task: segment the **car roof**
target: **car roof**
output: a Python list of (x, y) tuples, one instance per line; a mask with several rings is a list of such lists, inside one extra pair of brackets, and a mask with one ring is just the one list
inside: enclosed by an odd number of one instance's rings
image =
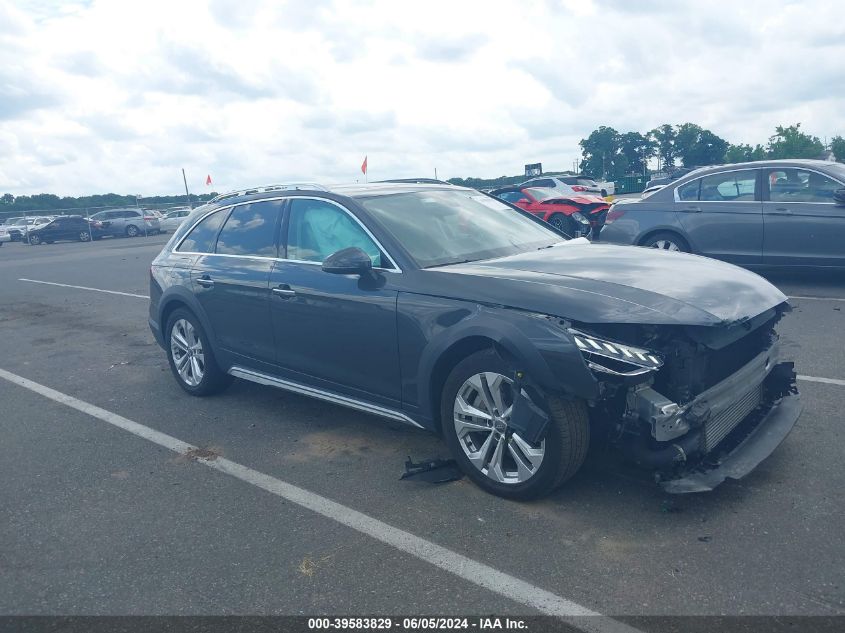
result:
[(284, 186), (261, 187), (224, 194), (206, 204), (217, 207), (250, 201), (282, 197), (298, 197), (318, 194), (324, 197), (343, 196), (351, 198), (362, 198), (378, 196), (429, 191), (465, 191), (476, 192), (477, 190), (446, 183), (442, 184), (437, 184), (413, 182), (377, 182), (373, 183), (365, 183), (345, 184), (330, 186), (315, 185), (311, 187), (299, 185), (294, 188), (281, 188)]

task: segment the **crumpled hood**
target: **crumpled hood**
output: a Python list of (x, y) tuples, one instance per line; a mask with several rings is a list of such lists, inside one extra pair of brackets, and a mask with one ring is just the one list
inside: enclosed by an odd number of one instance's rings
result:
[(607, 322), (700, 325), (724, 324), (754, 317), (786, 301), (787, 297), (765, 279), (745, 269), (705, 257), (638, 247), (595, 244), (580, 239), (549, 248), (498, 259), (448, 266), (431, 270), (444, 274), (443, 280), (450, 275), (473, 276), (477, 282), (463, 285), (470, 288), (465, 298), (502, 303), (501, 296), (507, 297), (507, 306), (593, 323)]

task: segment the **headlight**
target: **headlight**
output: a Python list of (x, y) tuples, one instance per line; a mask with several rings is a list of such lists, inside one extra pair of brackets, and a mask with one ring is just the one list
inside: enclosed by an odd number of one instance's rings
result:
[(572, 337), (591, 369), (612, 375), (629, 376), (635, 376), (658, 370), (663, 364), (663, 360), (659, 354), (649, 350), (625, 344), (598, 338), (572, 328), (567, 328), (568, 332)]
[(581, 224), (584, 224), (589, 225), (589, 221), (579, 212), (573, 212), (570, 217), (577, 222)]

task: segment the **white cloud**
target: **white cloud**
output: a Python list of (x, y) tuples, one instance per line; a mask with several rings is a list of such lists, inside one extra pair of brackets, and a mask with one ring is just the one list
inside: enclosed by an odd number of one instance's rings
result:
[(0, 193), (77, 195), (109, 191), (148, 194), (178, 192), (184, 166), (193, 191), (204, 191), (205, 175), (211, 173), (216, 190), (289, 179), (345, 182), (357, 179), (362, 156), (369, 155), (370, 179), (416, 176), (485, 176), (519, 173), (524, 163), (540, 161), (548, 168), (569, 168), (579, 154), (578, 141), (599, 125), (643, 132), (662, 123), (696, 122), (733, 142), (764, 143), (776, 125), (801, 121), (805, 130), (822, 137), (845, 133), (845, 37), (839, 5), (824, 0), (731, 2), (592, 0), (488, 2), (292, 1), (233, 0), (121, 3), (120, 1), (0, 3)]

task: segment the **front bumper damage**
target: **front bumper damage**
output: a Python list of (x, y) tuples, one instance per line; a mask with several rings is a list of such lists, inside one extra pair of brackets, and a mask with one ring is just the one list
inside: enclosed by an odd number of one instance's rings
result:
[(711, 490), (727, 479), (740, 479), (749, 473), (776, 449), (789, 433), (797, 421), (802, 408), (795, 384), (796, 378), (792, 363), (778, 361), (778, 342), (774, 342), (734, 373), (682, 405), (672, 402), (647, 384), (631, 389), (628, 394), (627, 408), (629, 419), (635, 419), (640, 432), (627, 438), (621, 447), (633, 461), (656, 471), (659, 483), (669, 493), (703, 492)]
[(759, 421), (747, 437), (729, 452), (713, 460), (705, 460), (697, 467), (676, 478), (663, 480), (659, 483), (663, 489), (670, 493), (682, 493), (703, 492), (712, 490), (728, 478), (738, 480), (750, 473), (780, 445), (790, 432), (796, 423), (803, 408), (798, 393), (786, 395), (774, 402), (769, 410)]

